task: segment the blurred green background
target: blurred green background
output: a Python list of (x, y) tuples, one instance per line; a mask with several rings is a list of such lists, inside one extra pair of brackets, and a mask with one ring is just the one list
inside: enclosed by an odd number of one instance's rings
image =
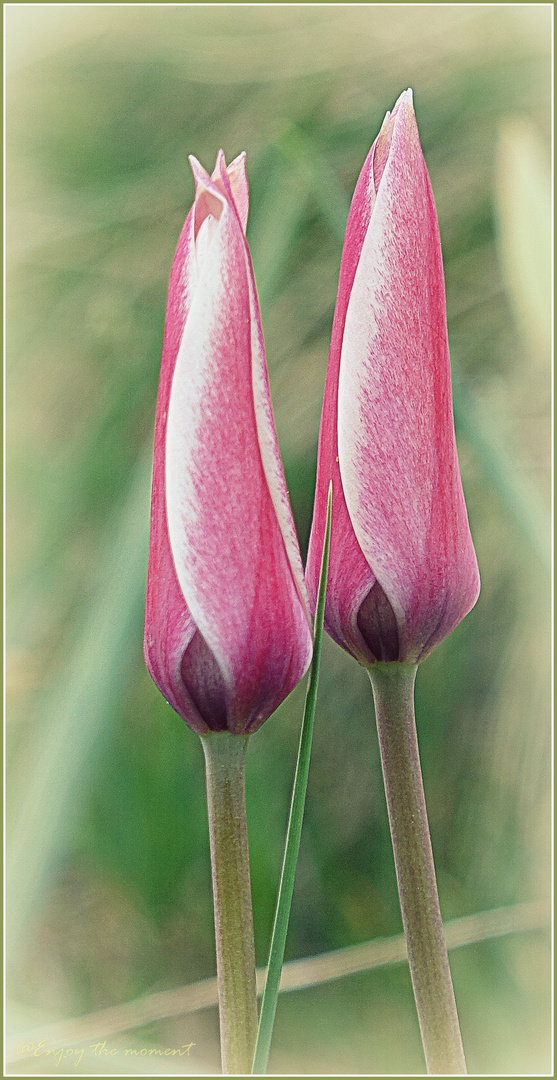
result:
[[(250, 241), (261, 300), (277, 428), (303, 553), (311, 518), (318, 427), (344, 223), (355, 180), (387, 109), (410, 84), (439, 214), (446, 270), (456, 418), (464, 486), (482, 575), (478, 607), (420, 669), (417, 693), (418, 727), (443, 914), (446, 919), (549, 896), (549, 699), (550, 55), (551, 5), (139, 6), (7, 6), (8, 357), (7, 362), (8, 765), (10, 1029), (17, 1034), (205, 977), (214, 973), (211, 894), (201, 747), (163, 700), (145, 672), (141, 648), (151, 443), (168, 272), (193, 187), (186, 155), (193, 152), (209, 170), (220, 146), (229, 160), (245, 148), (251, 187)], [(287, 954), (298, 958), (401, 931), (368, 680), (354, 662), (326, 641), (306, 817)], [(393, 965), (286, 995), (280, 1000), (270, 1070), (277, 1073), (423, 1073), (424, 1067), (407, 968)], [(470, 1072), (529, 1074), (550, 1071), (549, 939), (542, 929), (466, 946), (450, 959)], [(251, 741), (247, 789), (258, 963), (266, 960), (303, 699), (302, 685)], [(125, 1046), (174, 1047), (193, 1040), (192, 1053), (171, 1068), (198, 1073), (219, 1071), (217, 1009), (211, 1008), (122, 1035)], [(35, 1057), (9, 1066), (12, 1072), (133, 1071), (121, 1055), (105, 1064), (88, 1054), (79, 1065)]]

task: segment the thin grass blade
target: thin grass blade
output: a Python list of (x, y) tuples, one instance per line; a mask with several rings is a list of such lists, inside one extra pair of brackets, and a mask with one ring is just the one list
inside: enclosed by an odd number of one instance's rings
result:
[(332, 484), (328, 494), (327, 515), (314, 627), (314, 649), (304, 711), (281, 876), (271, 942), (267, 975), (262, 1001), (252, 1073), (262, 1075), (266, 1073), (273, 1030), (291, 906), (300, 841), (308, 779), (319, 676), (330, 545), (332, 502)]

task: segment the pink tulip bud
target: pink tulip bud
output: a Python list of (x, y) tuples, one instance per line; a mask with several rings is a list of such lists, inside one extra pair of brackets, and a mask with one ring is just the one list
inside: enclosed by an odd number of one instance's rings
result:
[(387, 116), (360, 173), (349, 213), (344, 244), (321, 423), (316, 496), (306, 575), (310, 599), (315, 603), (329, 480), (334, 490), (330, 563), (325, 624), (330, 635), (365, 666), (377, 661), (419, 662), (459, 623), (477, 601), (479, 578), (460, 478), (453, 425), (443, 269), (436, 212), (413, 109), (411, 90), (405, 91)]
[(248, 192), (244, 154), (227, 167), (220, 151), (212, 177), (191, 157), (196, 196), (180, 237), (170, 277), (155, 431), (150, 548), (144, 647), (147, 666), (157, 686), (174, 709), (199, 734), (225, 729), (235, 734), (254, 732), (295, 686), (309, 666), (312, 644), (302, 565), (274, 428), (258, 303), (245, 230), (248, 208)]

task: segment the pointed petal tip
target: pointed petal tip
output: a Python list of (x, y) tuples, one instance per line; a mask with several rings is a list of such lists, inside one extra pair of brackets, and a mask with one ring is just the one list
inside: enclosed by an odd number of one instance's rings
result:
[(416, 117), (414, 109), (413, 92), (411, 87), (401, 93), (393, 109), (393, 133), (396, 128), (404, 139), (408, 138), (419, 141), (419, 136)]
[(213, 174), (213, 179), (220, 177), (222, 178), (227, 172), (227, 168), (225, 155), (223, 150), (219, 149), (216, 157), (215, 168)]
[(249, 189), (246, 166), (246, 152), (242, 151), (228, 166), (226, 170), (227, 177), (242, 227), (245, 235), (249, 210)]
[(199, 187), (212, 189), (214, 186), (212, 179), (208, 173), (195, 156), (190, 154), (188, 157), (194, 180), (197, 197)]
[(188, 160), (193, 173), (195, 178), (198, 175), (203, 175), (208, 176), (205, 170), (197, 158), (192, 154), (188, 155)]
[(196, 242), (202, 223), (209, 215), (219, 220), (227, 205), (228, 201), (224, 185), (217, 174), (217, 167), (211, 177), (193, 154), (188, 156), (194, 179), (195, 193), (193, 211), (193, 224), (194, 238)]
[(413, 96), (413, 92), (412, 88), (408, 88), (400, 94), (393, 108), (393, 115), (398, 112), (401, 107), (406, 106), (409, 111), (414, 112)]
[[(219, 182), (219, 158), (217, 155), (217, 163), (213, 175), (209, 174), (194, 155), (189, 155), (188, 159), (192, 170), (195, 186), (195, 201), (197, 204), (204, 191), (208, 192), (210, 196), (215, 196), (223, 209), (226, 202), (226, 198)], [(222, 155), (223, 160), (224, 162), (224, 155)], [(221, 150), (218, 154), (222, 154)], [(226, 165), (224, 167), (226, 171)]]
[(229, 172), (233, 170), (237, 170), (241, 168), (245, 168), (246, 157), (247, 157), (246, 151), (242, 151), (230, 164), (228, 167)]

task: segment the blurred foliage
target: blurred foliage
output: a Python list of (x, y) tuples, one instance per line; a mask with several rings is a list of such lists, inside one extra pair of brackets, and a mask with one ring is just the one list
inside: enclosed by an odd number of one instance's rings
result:
[[(452, 359), (463, 394), (457, 402), (463, 478), (484, 587), (476, 609), (422, 667), (418, 680), (418, 725), (443, 914), (448, 917), (546, 895), (549, 888), (548, 582), (542, 561), (549, 486), (549, 334), (546, 200), (549, 174), (550, 6), (516, 5), (364, 6), (12, 6), (7, 9), (8, 360), (7, 364), (9, 817), (14, 838), (13, 910), (19, 930), (11, 988), (16, 1026), (83, 1013), (144, 992), (194, 981), (214, 971), (211, 901), (201, 748), (149, 681), (140, 653), (148, 490), (143, 458), (151, 440), (168, 270), (193, 188), (186, 157), (192, 151), (209, 169), (221, 145), (230, 159), (246, 148), (251, 189), (249, 236), (261, 298), (277, 427), (302, 548), (310, 530), (318, 426), (344, 219), (358, 172), (382, 119), (403, 88), (413, 85), (418, 121), (438, 207), (445, 260)], [(286, 955), (301, 956), (399, 931), (400, 921), (368, 681), (352, 660), (326, 640), (307, 811)], [(271, 1069), (280, 1072), (421, 1072), (423, 1065), (407, 970), (383, 969), (290, 995), (280, 1002)], [(549, 1068), (548, 959), (543, 936), (531, 934), (462, 949), (452, 962), (470, 1072), (531, 1073)], [(248, 761), (248, 801), (258, 962), (266, 960), (303, 699), (301, 686), (254, 738)], [(216, 1015), (208, 1010), (140, 1033), (152, 1045), (179, 1046), (186, 1028), (198, 1055), (183, 1068), (211, 1071), (218, 1063)]]

